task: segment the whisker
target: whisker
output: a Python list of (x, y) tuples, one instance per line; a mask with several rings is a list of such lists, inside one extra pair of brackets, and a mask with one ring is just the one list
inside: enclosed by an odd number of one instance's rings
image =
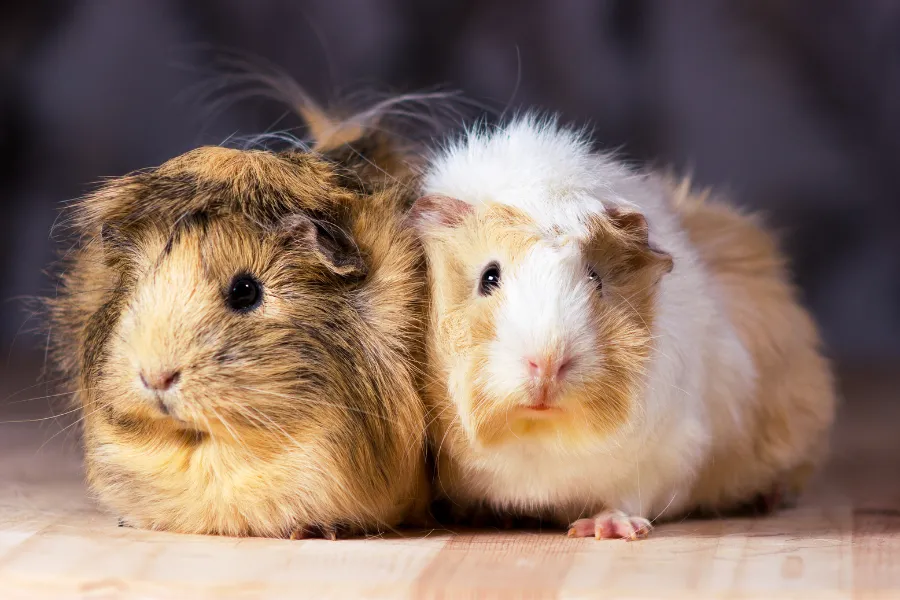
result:
[(110, 405), (105, 403), (100, 405), (95, 409), (89, 413), (84, 414), (83, 416), (67, 426), (63, 428), (58, 432), (52, 436), (47, 440), (37, 449), (36, 453), (41, 451), (44, 447), (60, 434), (68, 430), (72, 427), (83, 421), (92, 415), (99, 411), (108, 407)]
[(219, 412), (214, 409), (211, 405), (207, 407), (212, 411), (214, 415), (222, 424), (234, 440), (236, 444), (240, 447), (242, 447), (242, 443), (239, 439), (237, 434)]
[(659, 511), (654, 519), (650, 520), (651, 525), (658, 520), (662, 516), (672, 503), (679, 493), (676, 491), (666, 506), (660, 511)]
[(28, 419), (12, 420), (4, 421), (0, 422), (0, 425), (7, 424), (23, 423), (38, 422), (50, 420), (54, 420), (66, 415), (82, 410), (81, 407), (78, 407), (59, 414), (55, 414), (50, 416), (45, 417)]
[(8, 405), (18, 404), (22, 403), (42, 400), (54, 398), (63, 396), (72, 395), (91, 390), (88, 388), (81, 389), (42, 396), (28, 398), (7, 402)]
[(355, 407), (337, 404), (321, 400), (297, 396), (293, 396), (270, 391), (253, 388), (246, 386), (237, 386), (244, 390), (262, 394), (270, 395), (281, 398), (291, 400), (297, 400), (316, 405), (328, 406), (340, 409), (367, 415), (383, 420), (391, 424), (393, 421), (381, 415)]
[(6, 397), (3, 401), (5, 402), (14, 397), (22, 393), (40, 386), (44, 385), (48, 385), (62, 381), (69, 378), (65, 376), (45, 381), (41, 381), (13, 393)]

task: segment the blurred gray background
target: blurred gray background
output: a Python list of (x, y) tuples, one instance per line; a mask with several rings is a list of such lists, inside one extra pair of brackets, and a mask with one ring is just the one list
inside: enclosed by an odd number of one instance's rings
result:
[(226, 137), (290, 126), (276, 105), (249, 101), (218, 112), (197, 99), (198, 84), (214, 73), (216, 52), (234, 51), (262, 57), (281, 66), (322, 101), (365, 86), (404, 92), (443, 84), (493, 108), (536, 106), (560, 112), (566, 120), (591, 123), (602, 146), (619, 147), (632, 159), (692, 172), (698, 184), (717, 184), (742, 204), (765, 211), (782, 235), (807, 301), (823, 327), (830, 354), (843, 364), (900, 364), (900, 254), (898, 184), (900, 173), (900, 3), (889, 0), (456, 0), (105, 0), (6, 2), (0, 10), (0, 208), (0, 375), (27, 379), (42, 362), (42, 347), (19, 297), (53, 292), (43, 272), (57, 250), (49, 232), (62, 201), (79, 196), (102, 178), (153, 165), (200, 144), (222, 142)]

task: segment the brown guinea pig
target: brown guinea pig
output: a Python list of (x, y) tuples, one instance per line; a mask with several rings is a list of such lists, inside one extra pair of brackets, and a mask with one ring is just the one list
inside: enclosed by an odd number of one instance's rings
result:
[(423, 339), (424, 272), (421, 251), (402, 218), (410, 202), (404, 167), (379, 181), (372, 175), (390, 167), (390, 139), (360, 129), (358, 138), (319, 142), (319, 152), (242, 151), (217, 147), (198, 148), (153, 169), (113, 180), (75, 205), (70, 223), (79, 240), (65, 261), (58, 297), (49, 301), (55, 357), (83, 411), (85, 457), (89, 484), (100, 500), (132, 526), (189, 533), (282, 537), (378, 532), (417, 514), (427, 500), (424, 460), (424, 416), (416, 372)]

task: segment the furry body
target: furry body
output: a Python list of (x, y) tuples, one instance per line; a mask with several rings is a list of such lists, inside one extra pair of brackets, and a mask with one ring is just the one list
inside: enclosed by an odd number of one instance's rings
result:
[[(406, 186), (376, 182), (354, 163), (373, 165), (338, 143), (326, 153), (241, 151), (212, 147), (195, 150), (148, 171), (114, 180), (76, 205), (71, 222), (79, 241), (66, 258), (58, 297), (50, 301), (56, 360), (83, 411), (88, 482), (101, 501), (134, 526), (183, 532), (282, 537), (316, 531), (376, 532), (394, 526), (427, 503), (424, 468), (423, 410), (414, 366), (422, 350), (424, 279), (421, 249), (402, 219), (410, 200)], [(225, 306), (230, 282), (243, 273), (258, 279), (264, 294), (258, 307), (243, 314)], [(172, 391), (149, 393), (141, 385), (142, 373), (176, 368), (180, 376)], [(372, 139), (359, 141), (381, 149)]]
[[(757, 221), (720, 202), (691, 194), (685, 185), (629, 170), (609, 157), (593, 153), (582, 135), (527, 116), (496, 130), (475, 130), (435, 154), (424, 176), (425, 199), (415, 212), (428, 257), (432, 311), (428, 350), (431, 435), (438, 460), (437, 490), (459, 506), (486, 504), (501, 511), (550, 517), (562, 524), (613, 509), (645, 519), (678, 515), (693, 509), (725, 509), (778, 486), (800, 487), (822, 458), (835, 404), (832, 380), (813, 323), (797, 301), (782, 255)], [(498, 264), (504, 274), (497, 291), (485, 298), (474, 292), (485, 264)], [(537, 380), (526, 369), (545, 359), (566, 368), (566, 374)]]

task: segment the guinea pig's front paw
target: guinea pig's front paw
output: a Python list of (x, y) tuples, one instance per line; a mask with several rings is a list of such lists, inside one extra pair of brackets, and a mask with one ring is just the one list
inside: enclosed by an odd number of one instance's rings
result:
[(591, 518), (580, 519), (571, 524), (568, 533), (568, 537), (594, 537), (598, 540), (605, 539), (618, 539), (635, 540), (647, 537), (653, 528), (651, 522), (645, 518), (637, 516), (630, 516), (619, 510), (612, 510), (603, 512)]

